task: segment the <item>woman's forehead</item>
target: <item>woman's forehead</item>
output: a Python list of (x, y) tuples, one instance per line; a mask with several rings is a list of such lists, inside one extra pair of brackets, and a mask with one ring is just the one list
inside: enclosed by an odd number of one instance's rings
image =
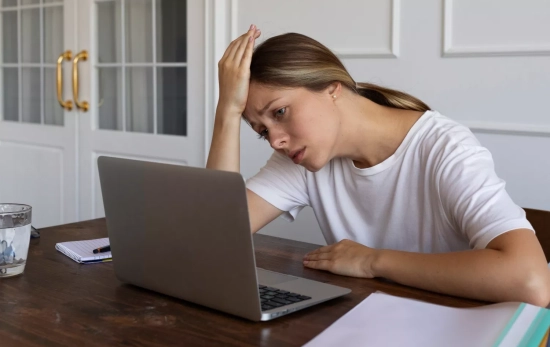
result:
[(250, 87), (247, 102), (245, 109), (245, 115), (250, 117), (255, 116), (261, 116), (266, 106), (270, 104), (284, 96), (284, 93), (279, 90), (272, 88), (256, 87), (251, 84)]
[(278, 99), (287, 100), (292, 99), (297, 97), (304, 92), (305, 88), (289, 88), (268, 86), (255, 83), (250, 83), (248, 98), (245, 110), (245, 114), (252, 116), (257, 116), (261, 115), (266, 106), (277, 101)]
[(258, 101), (271, 98), (275, 96), (278, 96), (286, 91), (290, 90), (288, 89), (279, 87), (269, 86), (252, 82), (249, 87), (249, 96), (248, 94), (249, 101)]

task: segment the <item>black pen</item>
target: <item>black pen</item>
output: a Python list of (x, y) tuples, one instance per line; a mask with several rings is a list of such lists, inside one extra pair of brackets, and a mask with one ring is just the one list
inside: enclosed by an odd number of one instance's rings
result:
[(106, 252), (110, 251), (110, 245), (106, 245), (108, 246), (104, 246), (93, 250), (93, 252), (94, 254), (99, 253)]

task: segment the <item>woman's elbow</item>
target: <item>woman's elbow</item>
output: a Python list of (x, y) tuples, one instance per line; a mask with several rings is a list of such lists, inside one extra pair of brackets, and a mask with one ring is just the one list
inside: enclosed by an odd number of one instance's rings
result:
[(528, 278), (523, 281), (524, 285), (521, 291), (521, 301), (530, 304), (542, 307), (547, 307), (550, 303), (550, 271), (545, 267), (545, 271), (531, 272), (527, 275)]

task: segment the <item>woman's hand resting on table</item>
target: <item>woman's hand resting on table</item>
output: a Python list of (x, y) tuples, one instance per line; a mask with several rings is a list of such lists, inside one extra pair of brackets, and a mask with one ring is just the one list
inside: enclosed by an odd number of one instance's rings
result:
[(306, 267), (315, 269), (324, 270), (337, 274), (354, 277), (371, 278), (375, 277), (373, 269), (373, 263), (378, 255), (378, 251), (353, 241), (345, 239), (335, 244), (324, 246), (305, 255), (303, 263)]

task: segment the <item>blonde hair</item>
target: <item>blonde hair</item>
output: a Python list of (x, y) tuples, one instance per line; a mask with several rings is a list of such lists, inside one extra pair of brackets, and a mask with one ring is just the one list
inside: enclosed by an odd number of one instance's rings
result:
[(250, 81), (272, 86), (296, 88), (303, 87), (309, 90), (318, 92), (324, 90), (333, 83), (339, 82), (345, 87), (378, 104), (389, 107), (408, 110), (423, 111), (430, 110), (429, 106), (420, 100), (406, 93), (368, 83), (356, 83), (350, 75), (340, 60), (325, 46), (313, 39), (304, 35), (295, 33), (288, 33), (267, 39), (254, 50), (251, 63), (251, 77)]

